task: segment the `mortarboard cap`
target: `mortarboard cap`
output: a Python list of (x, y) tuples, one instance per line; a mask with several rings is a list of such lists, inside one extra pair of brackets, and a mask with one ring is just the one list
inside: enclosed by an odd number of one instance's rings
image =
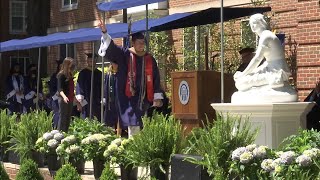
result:
[(253, 48), (249, 47), (245, 47), (239, 50), (240, 55), (241, 54), (247, 52), (253, 52), (256, 50)]

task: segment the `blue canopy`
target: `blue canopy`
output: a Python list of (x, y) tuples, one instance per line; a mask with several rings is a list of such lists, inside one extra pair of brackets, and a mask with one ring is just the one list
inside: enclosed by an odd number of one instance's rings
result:
[(98, 9), (102, 11), (108, 11), (119, 10), (128, 8), (137, 6), (149, 4), (166, 1), (167, 0), (114, 0), (110, 2), (103, 2), (97, 5)]
[[(35, 36), (28, 38), (19, 40), (15, 39), (0, 43), (0, 52), (20, 50), (43, 47), (56, 45), (63, 44), (67, 44), (81, 42), (100, 40), (101, 36), (101, 32), (99, 28), (84, 28), (76, 30), (69, 32), (61, 32), (52, 34), (45, 36)], [(112, 38), (116, 38), (125, 37), (127, 34), (128, 25), (125, 23), (116, 23), (108, 25), (108, 32)]]

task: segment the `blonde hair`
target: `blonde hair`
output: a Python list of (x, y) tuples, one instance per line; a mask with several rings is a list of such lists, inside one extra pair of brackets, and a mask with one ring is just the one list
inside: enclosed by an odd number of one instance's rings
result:
[(72, 68), (74, 68), (73, 58), (69, 57), (66, 57), (62, 63), (60, 69), (60, 70), (57, 76), (62, 75), (62, 74), (66, 76), (68, 80), (69, 78), (69, 81), (72, 77), (72, 70), (73, 72)]

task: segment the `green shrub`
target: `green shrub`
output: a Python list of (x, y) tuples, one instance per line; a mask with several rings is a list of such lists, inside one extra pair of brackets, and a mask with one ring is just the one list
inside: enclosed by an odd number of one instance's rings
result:
[(110, 163), (107, 162), (105, 165), (105, 167), (101, 175), (100, 180), (117, 180), (118, 178), (116, 174), (115, 173), (114, 169), (110, 167)]
[(7, 172), (6, 172), (4, 167), (2, 163), (0, 163), (0, 179), (3, 180), (10, 180), (8, 175)]
[(126, 151), (127, 157), (131, 163), (135, 166), (149, 166), (155, 168), (160, 168), (164, 172), (165, 166), (169, 165), (172, 155), (180, 152), (182, 143), (183, 135), (182, 127), (179, 121), (172, 116), (167, 117), (162, 114), (154, 113), (152, 118), (143, 117), (143, 123), (144, 127), (141, 132), (133, 137), (133, 140), (128, 147)]
[(42, 180), (44, 179), (40, 173), (37, 165), (33, 160), (29, 159), (24, 159), (21, 166), (20, 165), (20, 169), (16, 177), (16, 180)]
[(201, 165), (207, 168), (210, 175), (214, 174), (216, 180), (217, 179), (226, 178), (228, 175), (228, 171), (231, 159), (230, 160), (230, 155), (233, 150), (239, 147), (245, 146), (253, 143), (258, 132), (258, 129), (251, 128), (251, 125), (248, 120), (242, 120), (242, 118), (238, 116), (233, 116), (229, 115), (225, 116), (218, 115), (216, 120), (212, 123), (208, 123), (204, 128), (198, 128), (192, 131), (192, 132), (187, 139), (189, 143), (188, 147), (184, 149), (184, 153), (189, 154), (194, 154), (202, 156), (203, 160), (189, 159), (193, 163)]
[(51, 115), (47, 115), (46, 111), (35, 111), (27, 114), (22, 114), (20, 117), (20, 122), (15, 124), (12, 129), (13, 142), (15, 142), (13, 146), (9, 149), (13, 150), (19, 154), (20, 158), (21, 161), (26, 158), (32, 158), (32, 152), (36, 150), (35, 146), (37, 141), (39, 137), (41, 137), (44, 133), (52, 130), (52, 113), (49, 114)]
[(64, 165), (56, 172), (56, 176), (55, 176), (54, 180), (81, 180), (81, 176), (77, 173), (76, 169), (71, 165), (70, 164), (66, 164)]
[[(6, 150), (8, 146), (8, 143), (11, 137), (12, 133), (11, 129), (14, 124), (15, 122), (16, 124), (16, 114), (10, 115), (8, 115), (7, 110), (8, 109), (3, 109), (5, 110), (0, 110), (0, 147), (2, 148), (0, 148), (2, 152), (0, 152), (1, 153), (5, 153)], [(0, 154), (3, 155), (5, 154)]]

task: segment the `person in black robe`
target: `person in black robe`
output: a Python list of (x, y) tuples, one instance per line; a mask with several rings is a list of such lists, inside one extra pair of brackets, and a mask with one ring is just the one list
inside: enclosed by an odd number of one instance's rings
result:
[[(87, 67), (83, 69), (79, 72), (78, 78), (76, 86), (76, 98), (80, 103), (82, 107), (81, 116), (82, 118), (86, 118), (88, 117), (92, 118), (96, 117), (101, 123), (101, 90), (102, 72), (95, 67), (96, 60), (98, 56), (98, 55), (95, 54), (94, 58), (92, 53), (87, 53), (86, 56)], [(93, 82), (92, 103), (92, 113), (90, 117), (90, 98), (91, 94), (92, 66), (94, 70), (93, 77)]]
[(39, 88), (39, 97), (37, 97), (37, 67), (35, 64), (31, 64), (28, 68), (27, 73), (28, 76), (25, 77), (25, 97), (23, 103), (24, 106), (27, 112), (29, 112), (36, 109), (36, 104), (38, 101), (38, 108), (42, 108), (43, 98), (42, 89), (42, 82), (40, 79)]
[(24, 108), (23, 107), (24, 94), (25, 84), (23, 75), (21, 73), (20, 65), (18, 64), (14, 64), (11, 69), (10, 71), (10, 75), (7, 77), (6, 82), (6, 99), (10, 104), (8, 108), (9, 110), (9, 114), (16, 113), (21, 113), (25, 112)]
[(51, 110), (52, 112), (53, 110), (53, 128), (56, 129), (58, 128), (59, 116), (59, 105), (58, 101), (60, 97), (59, 98), (59, 94), (57, 91), (57, 75), (60, 70), (60, 67), (62, 63), (62, 60), (58, 60), (57, 63), (57, 67), (56, 72), (51, 75), (49, 83), (49, 96), (48, 105)]
[[(105, 76), (104, 87), (104, 101), (105, 106), (104, 117), (103, 123), (108, 126), (114, 128), (116, 130), (119, 117), (118, 104), (117, 98), (118, 94), (117, 87), (117, 79), (118, 65), (115, 63), (111, 62), (111, 64), (109, 70), (106, 74)], [(123, 130), (123, 123), (120, 119), (120, 126)]]
[(314, 88), (304, 101), (307, 102), (312, 102), (314, 101), (316, 103), (309, 113), (307, 115), (307, 129), (314, 129), (319, 131), (320, 129), (320, 93), (320, 81), (318, 81), (315, 88)]
[(132, 35), (132, 43), (133, 47), (129, 48), (123, 48), (116, 45), (111, 38), (109, 34), (106, 33), (106, 27), (101, 23), (99, 24), (103, 34), (99, 51), (99, 55), (107, 58), (107, 60), (118, 63), (119, 68), (117, 80), (119, 108), (120, 116), (125, 126), (128, 126), (128, 131), (129, 137), (139, 132), (142, 125), (142, 121), (141, 118), (146, 114), (148, 109), (152, 106), (161, 107), (163, 96), (160, 86), (160, 78), (158, 66), (154, 58), (144, 50), (145, 44), (144, 35), (141, 33), (136, 33)]

